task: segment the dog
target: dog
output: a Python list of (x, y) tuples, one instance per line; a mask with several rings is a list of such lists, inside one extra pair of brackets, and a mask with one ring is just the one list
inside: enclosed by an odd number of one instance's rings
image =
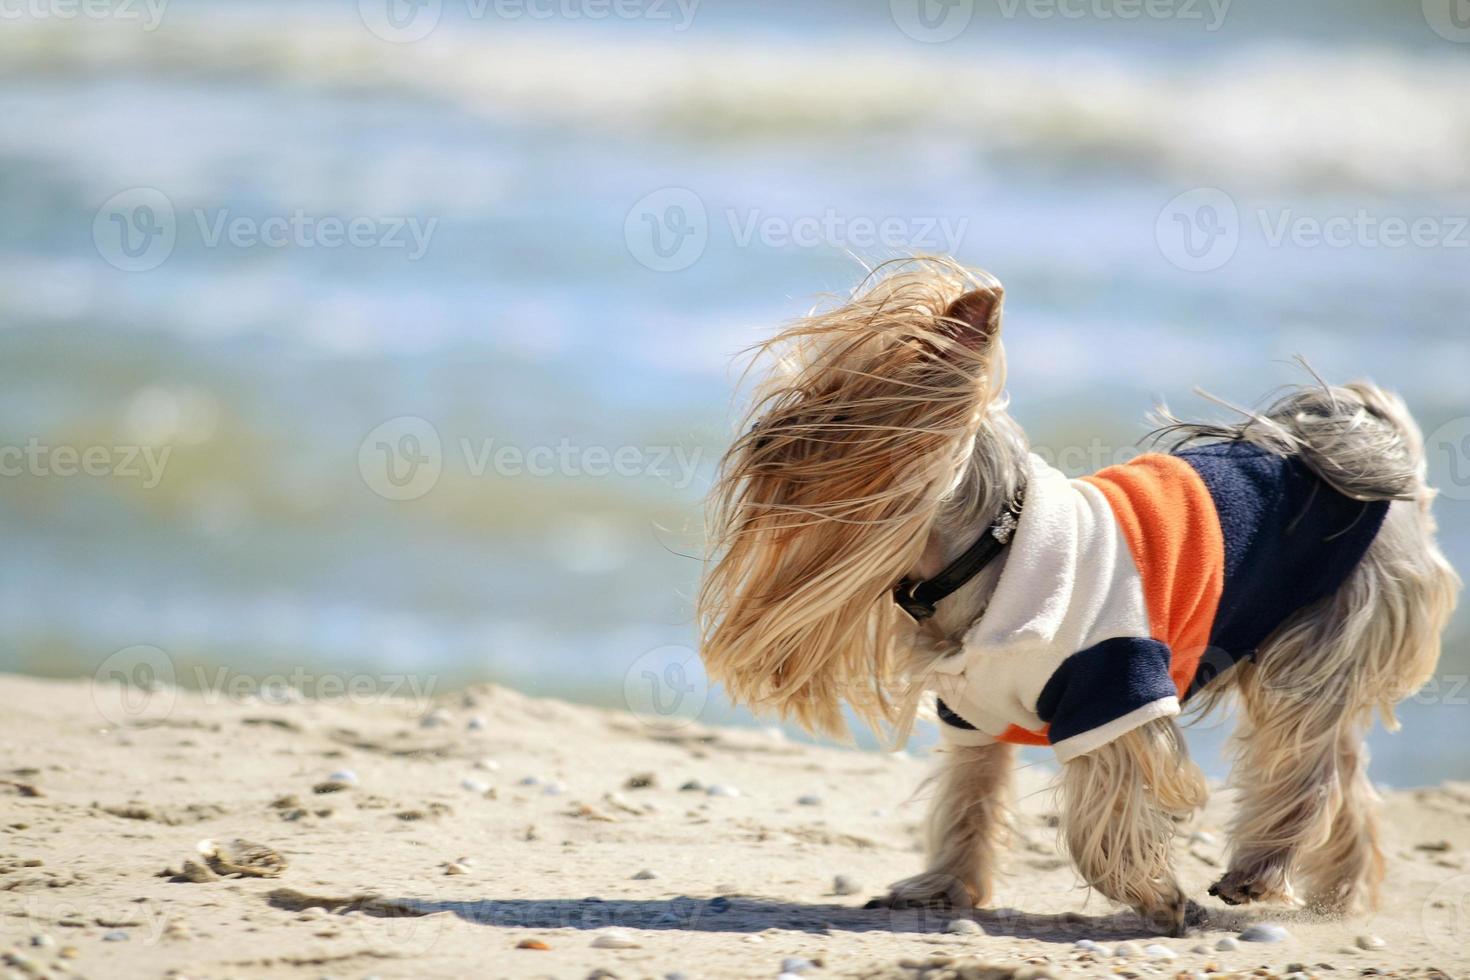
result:
[(1431, 678), (1461, 582), (1437, 546), (1421, 434), (1399, 397), (1368, 383), (1294, 386), (1268, 408), (1221, 423), (1193, 423), (1159, 412), (1167, 449), (1070, 481), (1036, 456), (1007, 410), (1000, 282), (945, 258), (927, 257), (879, 266), (847, 300), (801, 319), (755, 350), (771, 360), (738, 437), (724, 455), (707, 506), (710, 548), (697, 603), (702, 661), (733, 700), (826, 735), (845, 735), (848, 713), (902, 741), (936, 695), (942, 741), (927, 829), (927, 866), (869, 904), (883, 908), (985, 905), (1005, 833), (1015, 744), (1051, 744), (1059, 756), (1060, 835), (1083, 881), (1176, 937), (1204, 919), (1171, 868), (1171, 838), (1208, 795), (1179, 730), (1181, 704), (1204, 712), (1234, 698), (1240, 723), (1231, 740), (1239, 805), (1229, 829), (1229, 867), (1209, 891), (1227, 903), (1286, 902), (1344, 914), (1373, 904), (1385, 869), (1364, 741), (1375, 711), (1395, 730), (1394, 705)]

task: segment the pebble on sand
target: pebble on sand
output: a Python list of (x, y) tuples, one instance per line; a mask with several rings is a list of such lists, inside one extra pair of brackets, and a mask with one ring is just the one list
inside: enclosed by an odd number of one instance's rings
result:
[(473, 716), (467, 723), (467, 729), (474, 731), (484, 730), (487, 726), (487, 722), (485, 718), (481, 716)]
[(810, 960), (802, 957), (787, 957), (782, 960), (781, 969), (782, 974), (790, 974), (799, 975), (817, 968), (817, 964)]
[(591, 944), (594, 948), (613, 949), (632, 949), (640, 947), (640, 943), (628, 932), (616, 929), (609, 929), (597, 936)]
[(657, 873), (649, 869), (643, 869), (632, 876), (633, 880), (652, 880), (658, 878)]
[(816, 795), (808, 794), (799, 797), (796, 801), (798, 805), (807, 806), (820, 806), (823, 801), (821, 797)]
[(206, 883), (218, 880), (219, 876), (202, 862), (186, 858), (183, 862), (179, 876), (192, 883)]
[(719, 797), (738, 797), (740, 794), (739, 790), (734, 787), (721, 784), (715, 784), (709, 786), (706, 791), (708, 796)]
[(37, 934), (30, 937), (30, 945), (34, 947), (50, 947), (55, 945), (55, 939), (47, 934)]
[(834, 877), (833, 888), (833, 892), (837, 895), (847, 896), (859, 893), (862, 889), (861, 883), (851, 876), (843, 874), (840, 874)]
[(964, 935), (971, 935), (983, 933), (983, 931), (979, 924), (970, 919), (953, 919), (946, 926), (946, 931), (953, 934)]
[(359, 777), (353, 770), (343, 769), (332, 772), (322, 781), (313, 786), (313, 791), (318, 794), (337, 792), (357, 786), (359, 782)]
[(420, 721), (420, 726), (424, 728), (430, 728), (441, 727), (448, 724), (452, 719), (448, 711), (441, 707), (434, 709), (422, 717)]
[(1289, 932), (1283, 927), (1270, 923), (1256, 923), (1247, 926), (1238, 936), (1240, 940), (1248, 942), (1271, 943), (1281, 942), (1291, 938)]
[(130, 939), (128, 932), (121, 930), (113, 930), (103, 934), (102, 940), (108, 942), (126, 941)]
[(1114, 957), (1119, 958), (1131, 959), (1140, 956), (1143, 952), (1137, 944), (1129, 942), (1125, 942), (1118, 945), (1113, 952)]
[(1376, 950), (1385, 948), (1387, 944), (1382, 938), (1371, 935), (1361, 935), (1356, 938), (1355, 943), (1359, 949), (1366, 950)]
[(1145, 955), (1152, 959), (1177, 959), (1178, 953), (1171, 948), (1160, 944), (1151, 944), (1144, 947), (1143, 951)]
[(472, 778), (464, 778), (461, 785), (464, 789), (477, 794), (483, 794), (489, 791), (490, 786), (483, 781)]
[(1235, 951), (1240, 949), (1239, 941), (1232, 937), (1223, 937), (1216, 943), (1215, 948), (1218, 951)]

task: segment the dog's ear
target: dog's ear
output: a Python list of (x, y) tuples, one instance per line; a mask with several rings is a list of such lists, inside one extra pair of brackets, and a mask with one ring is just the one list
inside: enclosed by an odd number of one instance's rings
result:
[(957, 330), (956, 338), (964, 345), (973, 349), (981, 349), (993, 342), (1000, 330), (1004, 292), (999, 284), (977, 288), (965, 293), (953, 301), (944, 312), (943, 319), (950, 322)]

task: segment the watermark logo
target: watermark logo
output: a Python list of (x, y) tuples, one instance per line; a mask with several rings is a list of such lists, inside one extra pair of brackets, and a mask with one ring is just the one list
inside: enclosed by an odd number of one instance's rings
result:
[(143, 272), (157, 268), (172, 254), (177, 238), (177, 221), (174, 206), (167, 196), (155, 188), (139, 187), (122, 191), (108, 199), (98, 210), (94, 218), (92, 232), (93, 242), (100, 256), (112, 266), (126, 272)]
[(424, 39), (436, 28), (442, 16), (442, 0), (359, 0), (359, 15), (365, 27), (376, 37), (390, 43), (410, 43)]
[(696, 193), (686, 188), (665, 188), (650, 193), (635, 203), (626, 216), (624, 228), (625, 243), (631, 255), (643, 266), (655, 272), (675, 272), (687, 269), (701, 258), (707, 246), (709, 237), (709, 219), (704, 203)]
[(647, 446), (625, 445), (614, 447), (593, 444), (585, 446), (563, 437), (555, 444), (546, 443), (525, 447), (488, 438), (475, 441), (462, 437), (459, 444), (466, 471), (471, 477), (482, 478), (489, 474), (510, 478), (545, 478), (561, 476), (566, 478), (647, 477), (656, 478), (679, 490), (685, 489), (692, 483), (703, 454), (699, 446), (691, 450), (673, 445)]
[(156, 446), (152, 445), (49, 445), (32, 436), (24, 445), (0, 445), (0, 477), (13, 478), (24, 476), (50, 479), (80, 476), (134, 480), (145, 490), (154, 489), (161, 483), (173, 449), (171, 445)]
[(735, 248), (806, 249), (828, 248), (861, 252), (958, 252), (971, 224), (968, 217), (849, 213), (833, 207), (800, 214), (772, 213), (757, 207), (729, 207), (719, 212), (720, 221), (713, 221), (701, 197), (687, 188), (665, 188), (641, 198), (626, 215), (624, 230), (626, 246), (636, 261), (655, 272), (674, 272), (689, 268), (703, 256), (714, 232), (721, 229)]
[(1009, 20), (1023, 14), (1030, 19), (1041, 20), (1061, 19), (1070, 20), (1092, 19), (1100, 21), (1167, 20), (1202, 22), (1205, 32), (1217, 32), (1225, 22), (1232, 0), (997, 0), (1002, 16)]
[[(1470, 215), (1381, 213), (1365, 208), (1332, 212), (1304, 213), (1291, 206), (1255, 208), (1253, 224), (1259, 226), (1260, 244), (1269, 249), (1293, 248), (1302, 249), (1470, 249)], [(1159, 214), (1156, 224), (1156, 237), (1162, 254), (1174, 265), (1188, 271), (1204, 272), (1219, 269), (1233, 258), (1251, 222), (1244, 223), (1232, 197), (1217, 188), (1197, 188), (1174, 197)]]
[(1470, 875), (1462, 874), (1448, 879), (1431, 891), (1421, 909), (1421, 922), (1425, 938), (1443, 954), (1456, 955), (1463, 951), (1470, 942)]
[(1458, 501), (1470, 500), (1470, 417), (1459, 417), (1450, 420), (1436, 428), (1424, 441), (1429, 465), (1444, 475), (1438, 481), (1437, 489), (1446, 497)]
[(890, 0), (890, 12), (895, 25), (908, 37), (924, 43), (943, 43), (954, 39), (966, 30), (974, 16), (975, 8), (974, 0)]
[(432, 423), (417, 416), (400, 416), (384, 422), (368, 433), (359, 446), (358, 459), (359, 473), (370, 490), (387, 500), (404, 501), (418, 499), (431, 491), (439, 482), (443, 466), (443, 448), (439, 433)]
[(181, 216), (167, 195), (154, 188), (132, 188), (115, 195), (102, 205), (94, 216), (92, 233), (95, 246), (104, 260), (125, 272), (145, 272), (159, 267), (172, 255), (181, 231), (196, 236), (198, 245), (205, 249), (368, 249), (401, 250), (411, 263), (428, 253), (439, 219), (408, 215), (313, 215), (299, 208), (280, 214), (254, 215), (238, 214), (227, 208), (191, 208)]
[(177, 696), (174, 662), (164, 651), (155, 646), (136, 645), (119, 650), (103, 660), (94, 673), (91, 684), (92, 701), (99, 714), (113, 725), (133, 725), (155, 723), (164, 719), (171, 713)]
[(1163, 207), (1156, 220), (1155, 236), (1162, 255), (1172, 264), (1181, 269), (1193, 272), (1206, 272), (1221, 268), (1234, 256), (1240, 240), (1240, 225), (1239, 212), (1233, 199), (1219, 188), (1197, 188), (1176, 196)]
[(1288, 245), (1298, 248), (1327, 248), (1398, 249), (1403, 247), (1462, 249), (1470, 248), (1470, 215), (1419, 215), (1411, 217), (1395, 214), (1379, 215), (1361, 207), (1351, 212), (1322, 216), (1298, 214), (1292, 207), (1276, 209), (1261, 209), (1256, 213), (1267, 247), (1276, 248)]
[(435, 425), (418, 416), (401, 416), (380, 424), (365, 436), (358, 448), (358, 471), (369, 489), (388, 500), (407, 501), (423, 497), (435, 488), (448, 462), (460, 467), (469, 478), (546, 479), (556, 477), (575, 479), (644, 478), (657, 480), (679, 491), (692, 485), (703, 458), (703, 448), (678, 445), (619, 445), (582, 444), (565, 437), (555, 442), (525, 446), (491, 437), (475, 439), (463, 435), (452, 443), (457, 453), (447, 451)]
[[(612, 19), (630, 21), (669, 22), (676, 33), (686, 31), (692, 23), (702, 0), (463, 0), (461, 14), (470, 21), (600, 21)], [(391, 43), (410, 43), (424, 39), (439, 26), (443, 13), (442, 0), (359, 0), (359, 15), (371, 34)]]
[(1456, 43), (1470, 43), (1470, 0), (1422, 0), (1423, 15), (1430, 28), (1440, 37)]
[(684, 727), (698, 719), (708, 700), (709, 683), (703, 665), (695, 651), (686, 646), (668, 645), (645, 652), (634, 662), (625, 675), (624, 688), (625, 702), (631, 713), (649, 728), (666, 731)]
[(205, 248), (214, 249), (224, 245), (241, 250), (257, 248), (336, 249), (341, 248), (403, 250), (408, 262), (418, 261), (427, 253), (438, 224), (438, 218), (421, 220), (416, 216), (379, 216), (357, 215), (347, 218), (330, 215), (316, 216), (296, 208), (289, 213), (262, 217), (234, 214), (227, 208), (196, 209), (192, 212), (201, 243)]
[(168, 0), (0, 0), (0, 21), (72, 21), (80, 19), (93, 20), (136, 21), (141, 23), (143, 31), (151, 33), (159, 27), (166, 11)]

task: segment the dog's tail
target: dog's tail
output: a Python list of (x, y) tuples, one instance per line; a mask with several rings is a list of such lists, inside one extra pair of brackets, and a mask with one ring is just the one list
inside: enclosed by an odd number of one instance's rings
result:
[(1156, 413), (1161, 424), (1158, 435), (1176, 437), (1180, 444), (1201, 440), (1247, 441), (1280, 455), (1299, 457), (1319, 478), (1343, 495), (1360, 501), (1421, 500), (1428, 494), (1423, 437), (1399, 395), (1362, 380), (1344, 385), (1330, 385), (1318, 379), (1318, 383), (1292, 386), (1263, 412), (1228, 406), (1242, 415), (1238, 421), (1219, 423), (1183, 422), (1161, 407)]

